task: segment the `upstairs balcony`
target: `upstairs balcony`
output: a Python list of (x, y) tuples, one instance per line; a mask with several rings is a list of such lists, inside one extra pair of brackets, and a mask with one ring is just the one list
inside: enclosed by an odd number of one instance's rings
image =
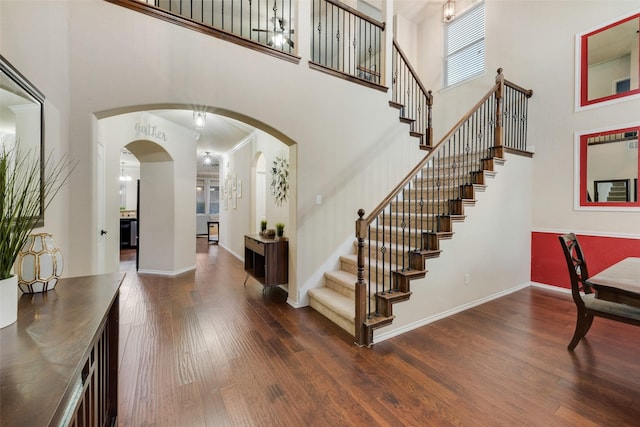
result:
[(386, 91), (384, 66), (386, 45), (391, 49), (391, 44), (385, 40), (385, 24), (337, 0), (314, 0), (302, 3), (290, 0), (105, 0), (113, 3), (219, 38), (299, 64), (302, 52), (309, 57), (309, 65), (313, 68), (362, 84)]

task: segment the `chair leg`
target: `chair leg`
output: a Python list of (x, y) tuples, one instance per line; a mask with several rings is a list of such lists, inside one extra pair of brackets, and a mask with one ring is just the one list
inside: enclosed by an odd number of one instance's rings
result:
[(577, 315), (576, 326), (573, 338), (572, 339), (568, 346), (568, 350), (573, 351), (576, 346), (580, 340), (584, 337), (589, 330), (592, 324), (593, 320), (593, 315), (588, 314), (578, 311)]

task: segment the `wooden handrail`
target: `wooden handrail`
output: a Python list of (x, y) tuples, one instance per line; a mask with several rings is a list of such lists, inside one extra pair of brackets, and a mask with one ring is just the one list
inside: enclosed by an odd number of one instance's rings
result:
[[(523, 93), (529, 98), (533, 95), (533, 91), (521, 87), (502, 78), (502, 68), (498, 69), (497, 83), (488, 91), (486, 95), (475, 104), (440, 140), (434, 147), (404, 178), (383, 200), (378, 206), (371, 211), (367, 217), (363, 219), (363, 223), (358, 227), (357, 231), (365, 230), (380, 214), (397, 195), (404, 189), (407, 184), (429, 161), (437, 152), (437, 148), (450, 138), (471, 116), (478, 108), (482, 105), (495, 93), (500, 89), (501, 81), (506, 85)], [(365, 236), (356, 236), (364, 238)]]
[[(437, 151), (437, 148), (450, 138), (471, 116), (475, 110), (479, 108), (486, 100), (496, 92), (500, 85), (496, 84), (476, 105), (469, 110), (433, 148), (405, 177), (373, 211), (363, 220), (367, 227), (369, 226), (397, 195), (404, 189), (406, 185), (424, 166), (434, 156)], [(365, 228), (359, 227), (358, 230), (362, 230)], [(364, 238), (365, 236), (356, 236)]]
[(417, 74), (411, 65), (405, 54), (398, 44), (395, 38), (393, 40), (393, 46), (394, 46), (405, 63), (410, 72), (422, 91), (426, 94), (431, 94), (423, 85), (421, 81), (418, 77)]
[[(393, 319), (390, 304), (409, 298), (409, 280), (423, 277), (426, 272), (424, 261), (440, 253), (438, 240), (453, 236), (452, 223), (464, 216), (463, 208), (465, 200), (473, 198), (475, 185), (484, 185), (484, 171), (493, 170), (494, 158), (503, 158), (505, 150), (526, 148), (526, 100), (533, 92), (506, 81), (500, 68), (493, 86), (437, 143), (365, 219), (364, 210), (360, 208), (355, 225), (357, 244), (357, 273), (355, 307), (355, 337), (357, 345), (368, 346), (373, 343), (373, 330), (389, 324)], [(508, 120), (503, 127), (504, 115), (519, 120)], [(364, 248), (369, 248), (366, 262)]]
[(337, 0), (323, 0), (345, 10), (354, 15), (380, 28), (384, 31), (386, 24), (383, 22), (378, 21), (359, 11)]
[(504, 81), (505, 85), (520, 92), (524, 93), (527, 98), (531, 98), (533, 94), (533, 90), (529, 89), (526, 89), (520, 86), (505, 79)]

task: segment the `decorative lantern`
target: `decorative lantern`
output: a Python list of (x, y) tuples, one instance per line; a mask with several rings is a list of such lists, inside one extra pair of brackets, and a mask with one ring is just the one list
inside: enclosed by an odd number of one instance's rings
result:
[(18, 277), (18, 286), (23, 293), (32, 293), (45, 292), (54, 288), (63, 270), (63, 260), (62, 253), (53, 241), (51, 234), (47, 233), (30, 234), (27, 240), (18, 255), (15, 266), (15, 270)]
[(443, 4), (443, 22), (447, 23), (453, 20), (455, 16), (455, 1), (453, 0), (448, 0), (447, 2)]

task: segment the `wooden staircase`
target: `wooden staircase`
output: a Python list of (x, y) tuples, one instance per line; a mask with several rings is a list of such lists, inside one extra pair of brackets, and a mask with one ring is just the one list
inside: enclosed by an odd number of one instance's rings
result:
[[(395, 253), (403, 249), (392, 244), (385, 253), (394, 259), (403, 257), (408, 268), (393, 264), (386, 271), (378, 272), (378, 280), (383, 275), (383, 282), (393, 283), (391, 290), (371, 294), (371, 306), (378, 305), (378, 315), (368, 318), (367, 327), (371, 331), (391, 324), (394, 318), (392, 305), (411, 299), (411, 281), (427, 277), (427, 260), (439, 257), (441, 252), (439, 241), (454, 238), (454, 223), (464, 221), (466, 217), (466, 208), (476, 205), (475, 193), (487, 189), (487, 178), (496, 176), (495, 165), (504, 165), (504, 158), (493, 157), (483, 164), (491, 169), (474, 170), (469, 178), (477, 181), (462, 188), (451, 185), (444, 187), (437, 195), (432, 191), (420, 192), (414, 188), (403, 188), (404, 199), (400, 202), (393, 202), (391, 213), (379, 216), (379, 226), (371, 230), (371, 239), (365, 246), (365, 252), (369, 248), (382, 247), (386, 242), (393, 241), (402, 231), (394, 225), (400, 220), (395, 218), (403, 212), (399, 204), (415, 206), (418, 194), (433, 203), (426, 203), (435, 210), (437, 206), (447, 205), (450, 209), (448, 214), (439, 216), (438, 221), (440, 230), (423, 232), (424, 228), (422, 222), (438, 214), (433, 212), (425, 212), (413, 219), (409, 226), (413, 230), (410, 245), (417, 248), (409, 252)], [(324, 286), (309, 290), (310, 306), (352, 335), (356, 335), (355, 319), (357, 270), (357, 240), (355, 240), (352, 253), (340, 256), (339, 269), (324, 273)], [(366, 268), (364, 273), (365, 279), (370, 277)], [(365, 265), (370, 265), (368, 256), (365, 260)], [(378, 257), (380, 251), (375, 251)]]
[[(419, 96), (409, 96), (412, 106), (394, 99), (389, 105), (400, 110), (400, 121), (410, 125), (410, 135), (420, 139), (420, 148), (429, 152), (366, 218), (364, 209), (359, 210), (355, 226), (354, 251), (340, 257), (339, 269), (325, 273), (325, 285), (308, 291), (310, 306), (354, 336), (356, 344), (363, 346), (373, 345), (373, 330), (392, 324), (394, 318), (393, 307), (397, 303), (409, 300), (411, 296), (411, 282), (427, 276), (427, 260), (440, 256), (440, 240), (454, 238), (454, 223), (466, 220), (466, 208), (476, 204), (476, 192), (485, 190), (489, 178), (495, 176), (497, 166), (504, 164), (505, 149), (522, 150), (526, 145), (526, 105), (533, 92), (505, 80), (499, 68), (495, 86), (436, 144), (432, 145), (431, 111), (432, 95), (418, 84)], [(394, 94), (396, 84), (403, 87), (399, 93), (410, 93), (415, 84), (401, 84), (394, 78)]]

